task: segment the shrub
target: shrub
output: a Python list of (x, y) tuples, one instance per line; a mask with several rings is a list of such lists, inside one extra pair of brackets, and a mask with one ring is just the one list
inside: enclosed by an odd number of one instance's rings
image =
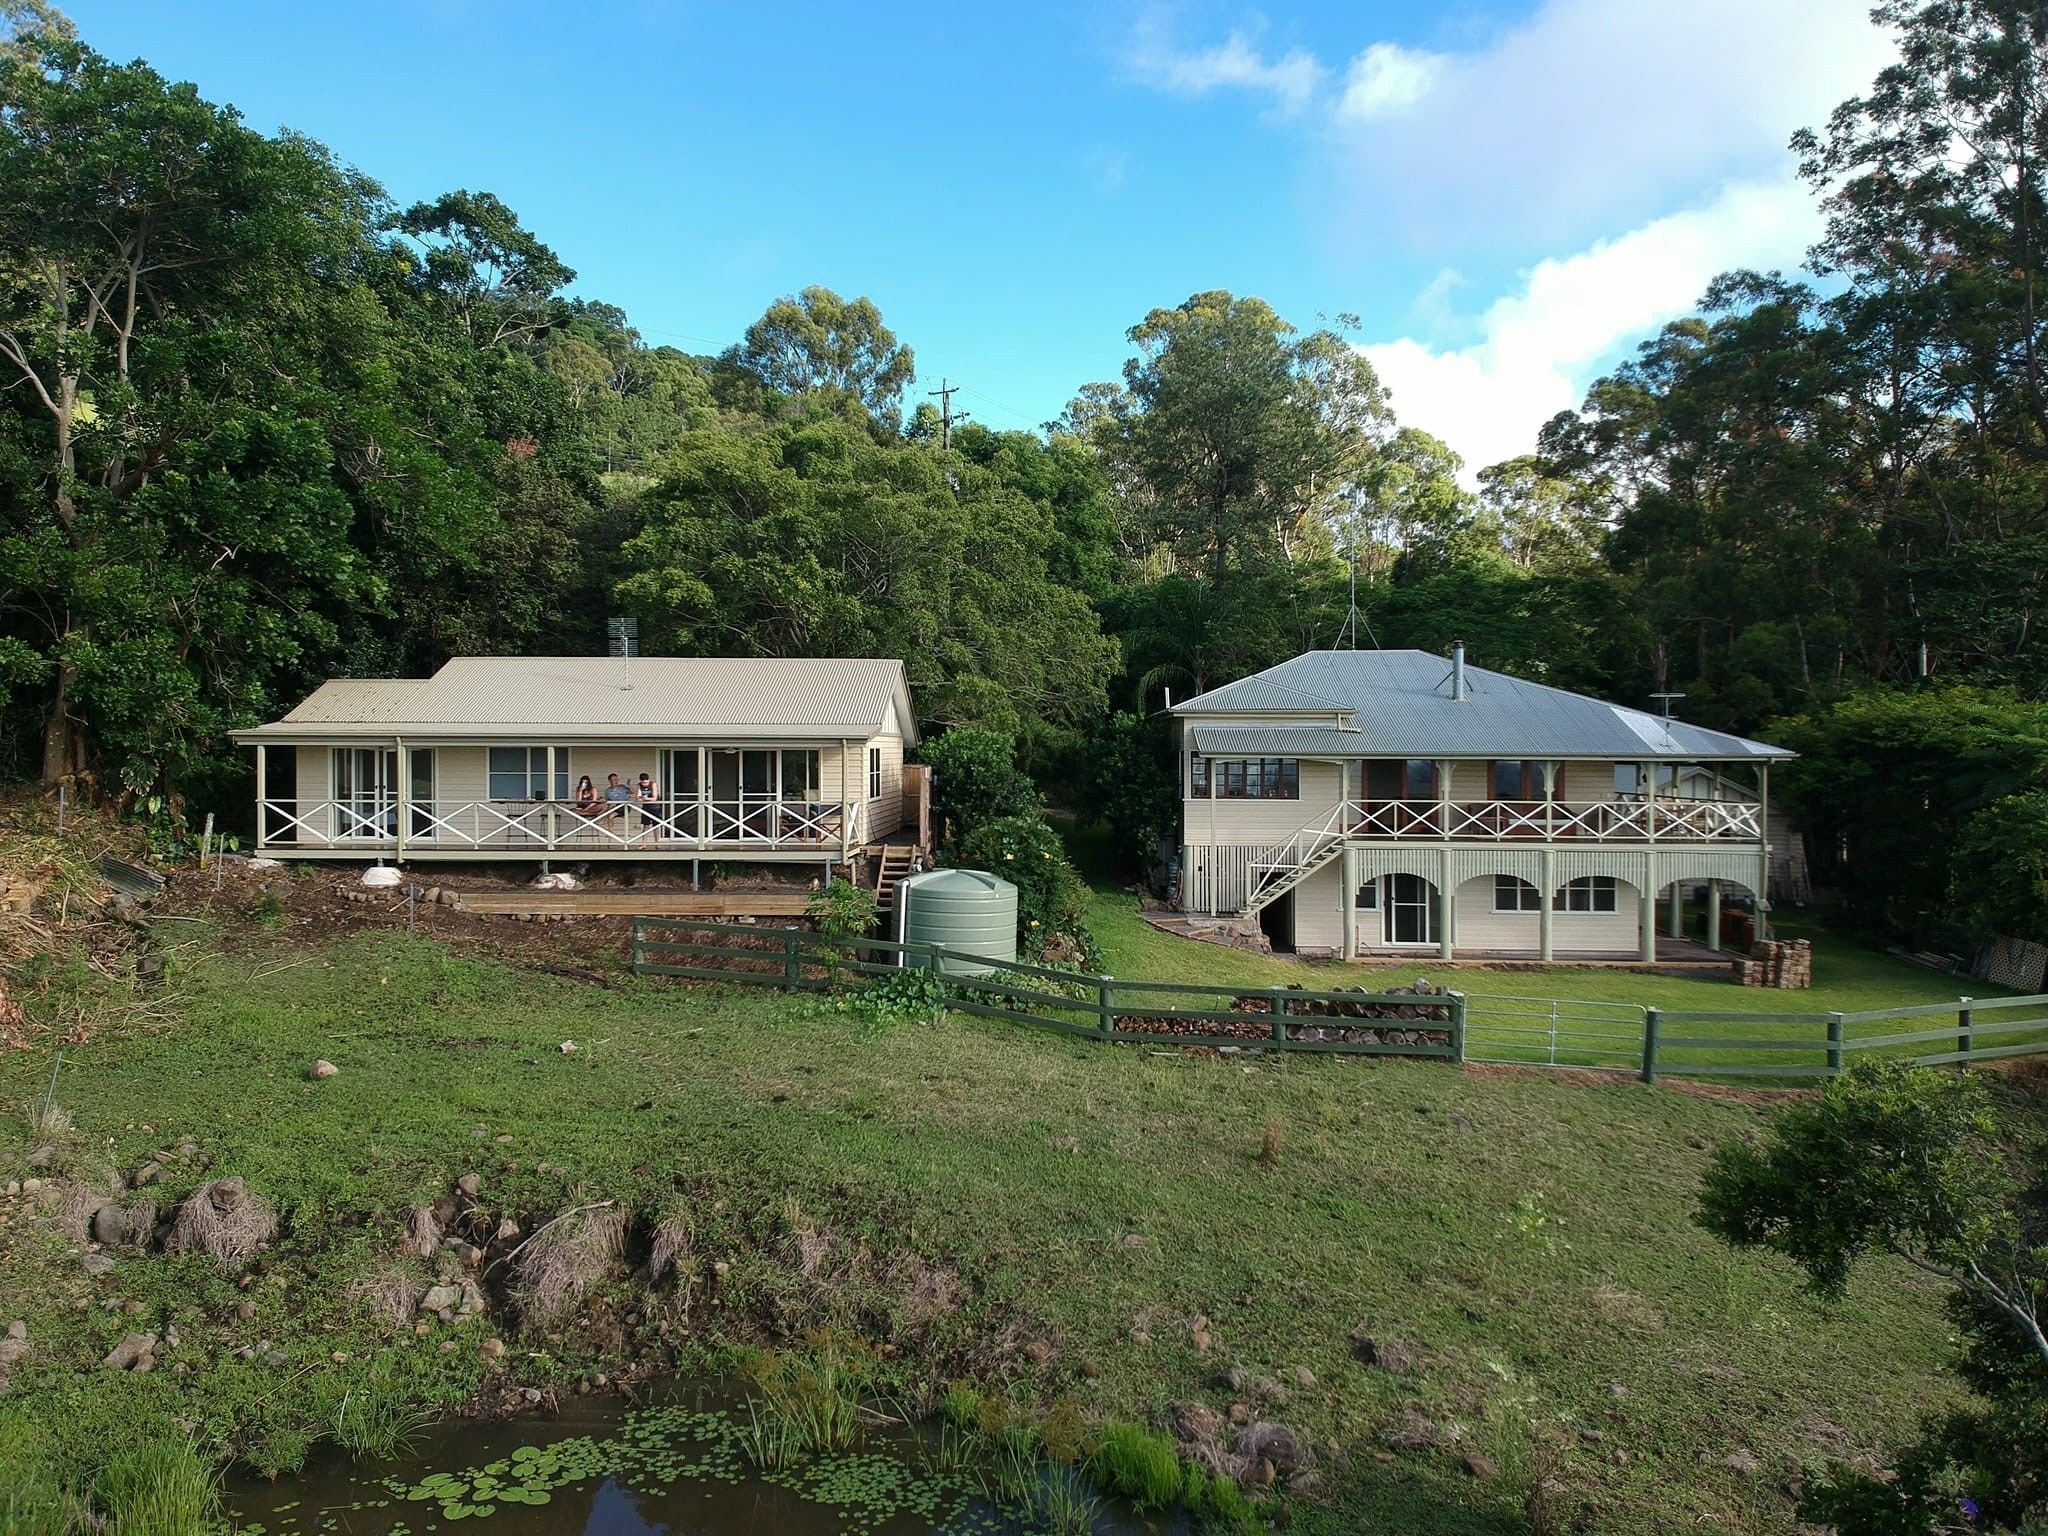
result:
[(1160, 842), (1177, 834), (1181, 810), (1178, 771), (1170, 727), (1164, 719), (1119, 712), (1091, 726), (1085, 739), (1079, 778), (1088, 811), (1108, 825), (1119, 863), (1141, 872), (1148, 872)]
[(2039, 1181), (2037, 1152), (2010, 1156), (2014, 1128), (2001, 1124), (1982, 1079), (1869, 1062), (1828, 1083), (1819, 1097), (1784, 1109), (1761, 1146), (1731, 1141), (1718, 1149), (1703, 1186), (1697, 1221), (1733, 1246), (1778, 1252), (1805, 1271), (1808, 1289), (1827, 1300), (1842, 1296), (1854, 1268), (1872, 1254), (1888, 1252), (1952, 1284), (1947, 1307), (1963, 1343), (1957, 1368), (1978, 1401), (1927, 1423), (1887, 1477), (1839, 1466), (1807, 1484), (1801, 1517), (1849, 1536), (1882, 1536), (1953, 1528), (1945, 1518), (1967, 1500), (1972, 1525), (2027, 1530), (2048, 1505), (2048, 1442), (2039, 1431), (2048, 1414), (2048, 1343), (2040, 1323), (2048, 1289), (2048, 1186)]
[(849, 881), (835, 880), (811, 894), (806, 908), (807, 914), (813, 919), (821, 936), (836, 945), (849, 944), (872, 933), (877, 923), (877, 905), (874, 893)]
[(990, 821), (1036, 811), (1039, 796), (1028, 778), (1015, 764), (1013, 739), (1001, 733), (983, 729), (952, 730), (925, 744), (922, 756), (934, 771), (933, 806), (935, 814), (949, 824), (948, 841), (964, 837)]
[(1043, 954), (1048, 941), (1060, 939), (1078, 944), (1086, 954), (1094, 949), (1084, 921), (1088, 889), (1069, 861), (1058, 833), (1036, 813), (1001, 818), (982, 825), (959, 842), (952, 861), (964, 867), (987, 870), (1013, 883), (1018, 888), (1018, 933), (1020, 950), (1033, 955)]
[(1101, 1485), (1130, 1499), (1139, 1511), (1168, 1509), (1182, 1498), (1185, 1483), (1175, 1443), (1163, 1435), (1136, 1424), (1114, 1420), (1104, 1427), (1091, 1467)]

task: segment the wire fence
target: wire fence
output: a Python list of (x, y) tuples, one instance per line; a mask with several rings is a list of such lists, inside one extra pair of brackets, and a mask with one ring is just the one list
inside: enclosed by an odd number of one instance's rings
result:
[(967, 953), (938, 945), (862, 939), (832, 941), (805, 929), (646, 917), (634, 919), (632, 961), (636, 973), (816, 992), (860, 984), (909, 969), (936, 975), (943, 1006), (959, 1012), (1114, 1042), (1436, 1059), (1629, 1074), (1651, 1083), (1661, 1077), (1818, 1080), (1841, 1074), (1859, 1057), (1881, 1057), (1917, 1066), (1962, 1068), (2048, 1052), (2048, 995), (1978, 999), (1851, 1013), (1668, 1010), (1618, 1002), (1449, 991), (1373, 993), (1362, 988), (1240, 987), (1132, 980)]

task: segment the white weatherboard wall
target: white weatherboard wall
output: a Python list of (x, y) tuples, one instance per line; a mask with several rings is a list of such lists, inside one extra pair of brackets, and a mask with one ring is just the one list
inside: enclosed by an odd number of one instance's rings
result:
[[(1494, 884), (1491, 876), (1466, 881), (1457, 890), (1458, 912), (1457, 942), (1460, 949), (1538, 950), (1540, 943), (1540, 914), (1536, 912), (1497, 913), (1493, 910)], [(1600, 952), (1635, 953), (1639, 947), (1637, 890), (1629, 883), (1617, 880), (1615, 913), (1576, 913), (1553, 909), (1553, 954)]]
[(1305, 878), (1294, 890), (1294, 940), (1297, 951), (1324, 951), (1341, 954), (1343, 938), (1341, 899), (1343, 859), (1339, 859)]
[(902, 825), (904, 747), (900, 735), (875, 735), (858, 750), (858, 761), (851, 765), (859, 775), (858, 798), (866, 796), (869, 749), (879, 749), (881, 753), (881, 795), (868, 800), (862, 834), (865, 840), (881, 839), (896, 831)]

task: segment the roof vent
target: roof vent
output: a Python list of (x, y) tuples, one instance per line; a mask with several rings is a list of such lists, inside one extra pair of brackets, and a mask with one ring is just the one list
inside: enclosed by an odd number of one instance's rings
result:
[(1454, 642), (1452, 652), (1452, 701), (1457, 702), (1465, 702), (1468, 696), (1465, 650), (1465, 642), (1461, 639)]

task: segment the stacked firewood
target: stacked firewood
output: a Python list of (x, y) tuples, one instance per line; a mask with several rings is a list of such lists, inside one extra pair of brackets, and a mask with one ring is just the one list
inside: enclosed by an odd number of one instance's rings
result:
[(1747, 956), (1733, 961), (1733, 978), (1742, 986), (1790, 989), (1806, 989), (1812, 985), (1811, 942), (1800, 940), (1758, 941), (1752, 945)]

